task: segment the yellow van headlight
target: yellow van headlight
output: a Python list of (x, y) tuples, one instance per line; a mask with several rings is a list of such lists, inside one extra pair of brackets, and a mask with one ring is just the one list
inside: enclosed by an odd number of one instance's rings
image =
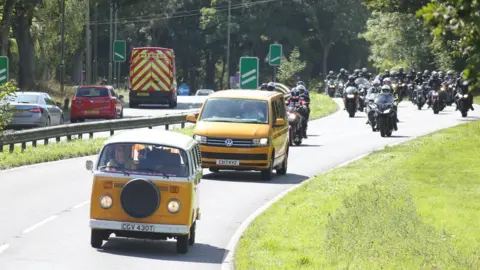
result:
[(113, 203), (113, 200), (111, 196), (108, 195), (104, 195), (100, 197), (100, 206), (105, 209), (107, 209), (111, 207)]
[(268, 138), (262, 138), (258, 139), (253, 139), (253, 141), (252, 141), (254, 145), (261, 146), (268, 146)]
[(207, 138), (204, 136), (196, 135), (195, 134), (193, 138), (198, 142), (203, 144), (207, 143)]
[(179, 201), (174, 199), (174, 200), (169, 201), (168, 205), (167, 206), (169, 212), (174, 214), (179, 212), (180, 208), (180, 203)]

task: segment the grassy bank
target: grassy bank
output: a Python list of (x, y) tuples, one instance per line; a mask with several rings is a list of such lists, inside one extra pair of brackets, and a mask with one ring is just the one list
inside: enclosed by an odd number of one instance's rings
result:
[(311, 111), (310, 116), (310, 120), (314, 120), (331, 114), (337, 111), (338, 107), (336, 103), (329, 97), (324, 94), (313, 92), (310, 93), (311, 101), (310, 107)]
[[(96, 139), (84, 140), (78, 139), (67, 142), (53, 143), (46, 146), (38, 144), (36, 148), (28, 146), (25, 152), (21, 152), (20, 147), (17, 147), (13, 153), (9, 153), (8, 149), (4, 149), (5, 152), (0, 153), (0, 170), (27, 165), (78, 157), (93, 155), (98, 153), (105, 140), (109, 138), (94, 138)], [(191, 136), (193, 136), (193, 127), (182, 129), (175, 129), (173, 131)]]
[(480, 137), (480, 121), (445, 130), (401, 145), (376, 152), (363, 159), (320, 176), (283, 198), (252, 223), (240, 241), (235, 259), (236, 269), (421, 269), (480, 269), (480, 231), (478, 225), (480, 218)]

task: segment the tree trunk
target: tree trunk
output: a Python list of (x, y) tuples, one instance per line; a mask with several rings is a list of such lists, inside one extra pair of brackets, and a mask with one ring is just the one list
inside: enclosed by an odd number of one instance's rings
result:
[(22, 89), (33, 89), (35, 85), (35, 60), (33, 39), (31, 33), (30, 28), (32, 24), (33, 13), (33, 9), (27, 9), (23, 7), (19, 7), (17, 6), (16, 10), (15, 23), (13, 24), (14, 32), (17, 43), (19, 55), (19, 76), (18, 87)]
[(3, 7), (2, 18), (0, 22), (0, 56), (7, 56), (9, 43), (8, 39), (10, 30), (11, 20), (13, 10), (17, 0), (6, 0)]
[(217, 80), (218, 89), (223, 89), (224, 87), (224, 80), (226, 69), (226, 58), (224, 55), (223, 59), (221, 75), (218, 81)]
[(206, 54), (205, 73), (205, 84), (206, 88), (213, 89), (214, 89), (215, 81), (215, 77), (216, 65), (214, 57), (212, 53), (211, 52), (207, 52)]
[[(77, 85), (80, 85), (82, 73), (83, 50), (83, 49), (79, 49), (73, 57), (71, 63), (72, 67), (72, 71), (71, 78), (72, 82)], [(98, 82), (98, 78), (94, 78), (94, 83)]]
[(331, 43), (329, 43), (323, 46), (323, 59), (322, 61), (323, 77), (327, 78), (326, 77), (328, 73), (327, 68), (328, 70), (328, 58), (331, 47)]

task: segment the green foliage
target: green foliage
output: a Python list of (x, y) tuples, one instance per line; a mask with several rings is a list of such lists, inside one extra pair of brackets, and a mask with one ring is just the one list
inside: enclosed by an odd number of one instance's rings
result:
[(0, 86), (0, 140), (3, 133), (4, 129), (10, 120), (11, 116), (10, 112), (9, 111), (9, 98), (16, 90), (17, 89), (15, 81), (11, 80), (11, 81), (4, 84)]
[(461, 1), (455, 0), (445, 0), (443, 1), (433, 1), (417, 12), (417, 15), (424, 18), (426, 24), (430, 26), (433, 32), (437, 36), (447, 40), (451, 40), (452, 36), (458, 38), (458, 46), (453, 52), (456, 56), (461, 55), (466, 58), (467, 66), (465, 70), (465, 78), (469, 78), (476, 83), (472, 88), (480, 87), (480, 40), (480, 2), (476, 0), (465, 0)]
[(281, 62), (277, 76), (280, 82), (286, 85), (295, 85), (296, 81), (296, 76), (302, 72), (306, 66), (306, 62), (300, 60), (300, 54), (299, 50), (296, 46), (290, 54), (289, 59), (283, 58)]
[(431, 68), (431, 62), (433, 57), (430, 46), (431, 42), (430, 34), (414, 15), (408, 14), (403, 14), (398, 12), (388, 13), (374, 11), (367, 23), (367, 31), (360, 36), (364, 38), (371, 44), (370, 49), (371, 53), (369, 57), (375, 67), (381, 69), (386, 69), (397, 68), (401, 66), (419, 69)]

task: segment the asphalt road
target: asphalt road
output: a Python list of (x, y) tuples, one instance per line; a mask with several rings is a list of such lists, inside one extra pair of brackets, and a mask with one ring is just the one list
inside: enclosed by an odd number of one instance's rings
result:
[(386, 145), (396, 143), (468, 121), (480, 120), (480, 108), (464, 119), (450, 107), (436, 116), (431, 110), (419, 111), (409, 104), (401, 103), (399, 130), (390, 138), (381, 138), (378, 132), (372, 133), (363, 112), (351, 120), (343, 110), (330, 117), (311, 122), (309, 126), (309, 137), (301, 147), (291, 147), (288, 174), (268, 183), (260, 181), (259, 173), (228, 173), (210, 174), (206, 172), (201, 185), (201, 198), (202, 219), (197, 225), (197, 242), (186, 255), (175, 254), (175, 242), (150, 241), (126, 239), (111, 239), (101, 251), (89, 246), (90, 230), (88, 226), (91, 174), (84, 169), (85, 160), (93, 157), (73, 159), (0, 172), (0, 229), (0, 266), (2, 270), (49, 269), (167, 269), (219, 269), (229, 241), (237, 228), (249, 215), (266, 202), (293, 185), (358, 156), (382, 148)]

